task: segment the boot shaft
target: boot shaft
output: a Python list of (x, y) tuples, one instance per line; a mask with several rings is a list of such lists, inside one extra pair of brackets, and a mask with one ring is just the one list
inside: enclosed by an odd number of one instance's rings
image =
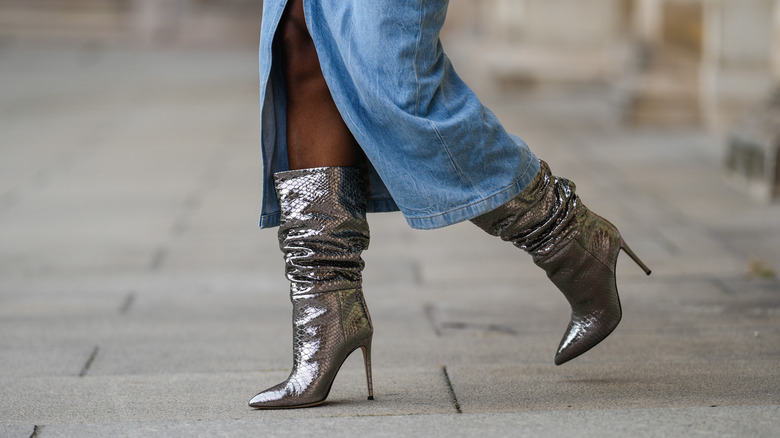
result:
[(281, 220), (278, 234), (280, 248), (285, 256), (286, 274), (291, 283), (291, 295), (307, 294), (359, 288), (364, 264), (360, 254), (368, 247), (370, 234), (366, 217), (366, 198), (360, 169), (352, 167), (322, 167), (281, 172), (274, 175), (281, 211)]

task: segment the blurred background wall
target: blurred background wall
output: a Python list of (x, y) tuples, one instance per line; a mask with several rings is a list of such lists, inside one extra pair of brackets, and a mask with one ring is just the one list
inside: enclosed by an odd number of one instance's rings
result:
[[(701, 127), (726, 136), (739, 121), (780, 106), (780, 33), (780, 0), (452, 0), (442, 39), (457, 67), (471, 84), (494, 90), (599, 88), (614, 105), (616, 116), (628, 125), (663, 127)], [(0, 44), (84, 45), (88, 47), (128, 46), (144, 49), (171, 48), (243, 48), (250, 50), (257, 46), (262, 0), (0, 0)], [(731, 170), (774, 181), (774, 193), (780, 195), (779, 123), (774, 119), (755, 121), (743, 129), (748, 158), (729, 159)], [(769, 104), (774, 93), (778, 96), (775, 104)], [(480, 72), (470, 77), (468, 69)]]
[(716, 130), (725, 130), (747, 108), (767, 99), (780, 79), (780, 1), (774, 0), (481, 0), (452, 2), (450, 15), (453, 32), (465, 27), (488, 42), (483, 61), (499, 85), (536, 85), (609, 84), (615, 92), (625, 120), (632, 123), (661, 125), (700, 124)]
[[(665, 125), (700, 124), (715, 130), (725, 130), (745, 109), (767, 98), (780, 79), (780, 0), (452, 0), (444, 40), (469, 40), (480, 47), (476, 55), (495, 86), (504, 88), (609, 85), (626, 123)], [(66, 44), (204, 47), (236, 46), (249, 47), (256, 46), (262, 0), (0, 0), (0, 40)]]
[(48, 44), (69, 44), (126, 45), (152, 47), (172, 45), (186, 47), (256, 46), (257, 42), (262, 5), (262, 0), (0, 0), (0, 37), (3, 41)]

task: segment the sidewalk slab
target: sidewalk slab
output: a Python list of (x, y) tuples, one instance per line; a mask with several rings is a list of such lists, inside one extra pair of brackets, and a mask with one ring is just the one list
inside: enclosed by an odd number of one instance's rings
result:
[(454, 405), (442, 370), (438, 367), (424, 368), (387, 368), (377, 367), (374, 371), (376, 400), (366, 401), (366, 383), (362, 360), (359, 353), (350, 357), (337, 377), (326, 405), (314, 409), (274, 410), (261, 413), (248, 407), (247, 403), (255, 394), (284, 380), (290, 374), (287, 370), (247, 373), (222, 372), (218, 373), (131, 375), (68, 377), (0, 378), (0, 400), (1, 424), (9, 425), (87, 423), (160, 422), (171, 421), (235, 419), (251, 419), (261, 415), (265, 418), (293, 418), (410, 415), (454, 412)]
[(447, 438), (453, 436), (511, 437), (566, 436), (601, 437), (714, 436), (747, 436), (759, 438), (774, 437), (780, 424), (780, 407), (775, 406), (704, 408), (585, 410), (514, 413), (396, 416), (373, 417), (286, 419), (263, 418), (264, 412), (255, 412), (259, 418), (236, 420), (68, 425), (52, 425), (44, 427), (39, 436), (47, 438), (80, 436), (85, 438), (111, 436), (134, 437), (158, 436), (175, 437), (223, 437), (263, 435), (268, 436), (337, 435), (344, 438), (369, 436), (376, 437), (419, 436)]

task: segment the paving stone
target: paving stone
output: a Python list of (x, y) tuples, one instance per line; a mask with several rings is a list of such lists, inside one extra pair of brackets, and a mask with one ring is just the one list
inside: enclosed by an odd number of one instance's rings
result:
[(79, 344), (65, 345), (44, 345), (37, 343), (27, 346), (3, 346), (0, 356), (0, 378), (46, 377), (55, 376), (78, 376), (84, 368), (96, 346), (85, 342)]
[(716, 363), (656, 362), (621, 364), (568, 364), (554, 370), (542, 367), (515, 365), (450, 366), (448, 372), (463, 412), (509, 412), (546, 410), (587, 409), (641, 408), (773, 405), (780, 403), (780, 379), (774, 361), (747, 361), (731, 362), (722, 360)]
[(705, 435), (771, 437), (776, 435), (780, 410), (777, 406), (757, 407), (727, 407), (712, 408), (638, 409), (578, 410), (536, 412), (447, 415), (443, 414), (406, 416), (285, 419), (265, 418), (242, 420), (187, 421), (177, 422), (64, 425), (45, 426), (43, 437), (100, 437), (108, 435), (136, 436), (141, 437), (152, 435), (175, 437), (225, 437), (262, 434), (272, 434), (276, 436), (298, 436), (312, 434), (337, 434), (344, 437), (418, 435), (434, 437), (467, 436), (507, 436), (534, 437), (542, 435), (563, 436), (576, 435), (614, 437), (633, 436), (640, 437)]
[(7, 425), (96, 423), (200, 420), (269, 418), (297, 418), (355, 416), (409, 415), (453, 412), (454, 407), (441, 368), (375, 368), (375, 401), (367, 401), (362, 358), (351, 356), (337, 377), (326, 405), (318, 409), (265, 411), (259, 412), (249, 408), (246, 403), (254, 394), (283, 380), (289, 373), (285, 371), (243, 373), (171, 374), (149, 375), (69, 377), (0, 378), (0, 410), (3, 414), (3, 423)]
[(11, 438), (28, 438), (34, 434), (35, 426), (33, 425), (14, 425), (10, 426), (0, 425), (0, 436)]

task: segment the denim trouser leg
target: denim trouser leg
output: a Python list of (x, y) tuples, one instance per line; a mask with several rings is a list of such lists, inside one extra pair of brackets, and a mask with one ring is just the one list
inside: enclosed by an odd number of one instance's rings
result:
[[(539, 162), (523, 141), (508, 134), (494, 116), (455, 73), (439, 42), (439, 32), (444, 21), (448, 2), (444, 0), (409, 0), (401, 2), (385, 2), (358, 0), (304, 0), (308, 27), (314, 41), (326, 81), (339, 111), (372, 165), (372, 194), (377, 196), (373, 211), (392, 210), (395, 205), (385, 197), (388, 192), (411, 226), (417, 228), (435, 228), (470, 219), (498, 207), (522, 191), (539, 170)], [(287, 165), (283, 141), (283, 101), (269, 64), (270, 49), (268, 25), (275, 29), (273, 17), (265, 17), (261, 45), (261, 81), (266, 70), (272, 78), (261, 84), (265, 96), (263, 104), (263, 140), (265, 173), (281, 170)], [(273, 210), (266, 212), (269, 202), (266, 195), (264, 202), (265, 226), (272, 226)], [(285, 2), (276, 0), (277, 8), (267, 4), (265, 13), (280, 14)]]

